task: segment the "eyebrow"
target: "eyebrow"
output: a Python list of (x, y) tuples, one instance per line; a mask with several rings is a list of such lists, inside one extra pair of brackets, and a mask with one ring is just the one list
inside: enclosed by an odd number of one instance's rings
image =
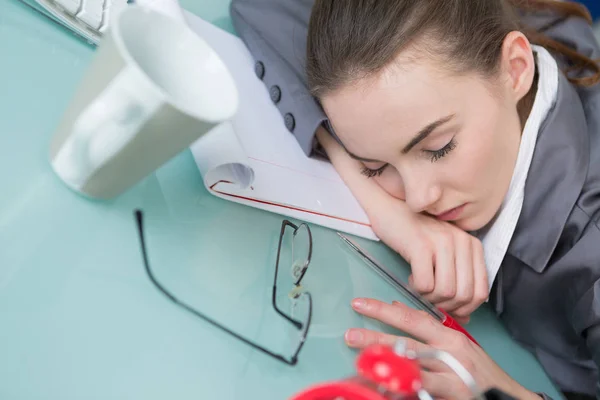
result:
[[(434, 130), (448, 122), (454, 118), (456, 114), (452, 114), (445, 117), (443, 117), (427, 125), (427, 126), (420, 130), (418, 134), (402, 149), (402, 154), (406, 154), (418, 144), (429, 136)], [(335, 132), (331, 123), (328, 119), (327, 123), (330, 133), (333, 137), (345, 150), (350, 157), (356, 160), (364, 162), (370, 162), (377, 163), (382, 161), (361, 157), (349, 151), (344, 145)]]
[(452, 114), (445, 117), (443, 117), (431, 123), (419, 131), (419, 132), (402, 150), (402, 154), (406, 154), (413, 148), (418, 144), (429, 136), (434, 130), (448, 122), (454, 118), (455, 114)]

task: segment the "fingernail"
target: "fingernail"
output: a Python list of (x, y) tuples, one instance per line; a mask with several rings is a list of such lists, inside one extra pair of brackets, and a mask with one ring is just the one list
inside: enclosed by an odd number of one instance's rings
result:
[(352, 302), (352, 306), (353, 308), (358, 310), (362, 310), (366, 308), (366, 301), (363, 299), (354, 299)]
[(392, 305), (398, 305), (403, 304), (401, 302), (397, 301), (392, 301)]
[(363, 334), (359, 331), (352, 330), (348, 330), (345, 334), (345, 339), (348, 344), (357, 344), (363, 341)]

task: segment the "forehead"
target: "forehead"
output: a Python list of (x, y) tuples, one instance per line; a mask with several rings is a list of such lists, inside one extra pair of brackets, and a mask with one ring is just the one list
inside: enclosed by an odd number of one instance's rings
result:
[(454, 113), (468, 85), (468, 79), (448, 73), (434, 61), (421, 58), (403, 58), (397, 60), (379, 74), (355, 81), (325, 96), (322, 100), (323, 106), (337, 133), (344, 142), (350, 146), (361, 137), (374, 137), (393, 132), (396, 137), (404, 137), (409, 140), (425, 126), (439, 118)]

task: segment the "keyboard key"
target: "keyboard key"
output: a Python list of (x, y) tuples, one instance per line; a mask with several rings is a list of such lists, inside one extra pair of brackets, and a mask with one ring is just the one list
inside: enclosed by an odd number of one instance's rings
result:
[(128, 4), (128, 0), (106, 0), (107, 2), (104, 8), (104, 11), (102, 25), (99, 30), (104, 33), (109, 26), (112, 19), (116, 15), (125, 8)]
[(88, 25), (95, 30), (97, 30), (101, 27), (102, 23), (104, 4), (105, 0), (82, 0), (82, 5), (80, 10), (75, 17)]
[(81, 5), (81, 0), (54, 0), (55, 3), (61, 7), (66, 11), (73, 16), (77, 14), (80, 9)]

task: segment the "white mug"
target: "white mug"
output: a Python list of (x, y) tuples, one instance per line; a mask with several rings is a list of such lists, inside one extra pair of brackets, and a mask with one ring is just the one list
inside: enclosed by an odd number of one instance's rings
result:
[(93, 59), (59, 125), (50, 147), (51, 164), (57, 175), (72, 189), (90, 197), (111, 198), (123, 192), (148, 175), (214, 127), (232, 118), (238, 108), (238, 93), (233, 79), (226, 66), (213, 49), (184, 23), (155, 10), (136, 5), (127, 7), (115, 17), (97, 49)]
[(180, 5), (178, 0), (136, 0), (135, 3), (145, 7), (159, 11), (176, 19), (181, 21), (185, 21), (184, 13)]

